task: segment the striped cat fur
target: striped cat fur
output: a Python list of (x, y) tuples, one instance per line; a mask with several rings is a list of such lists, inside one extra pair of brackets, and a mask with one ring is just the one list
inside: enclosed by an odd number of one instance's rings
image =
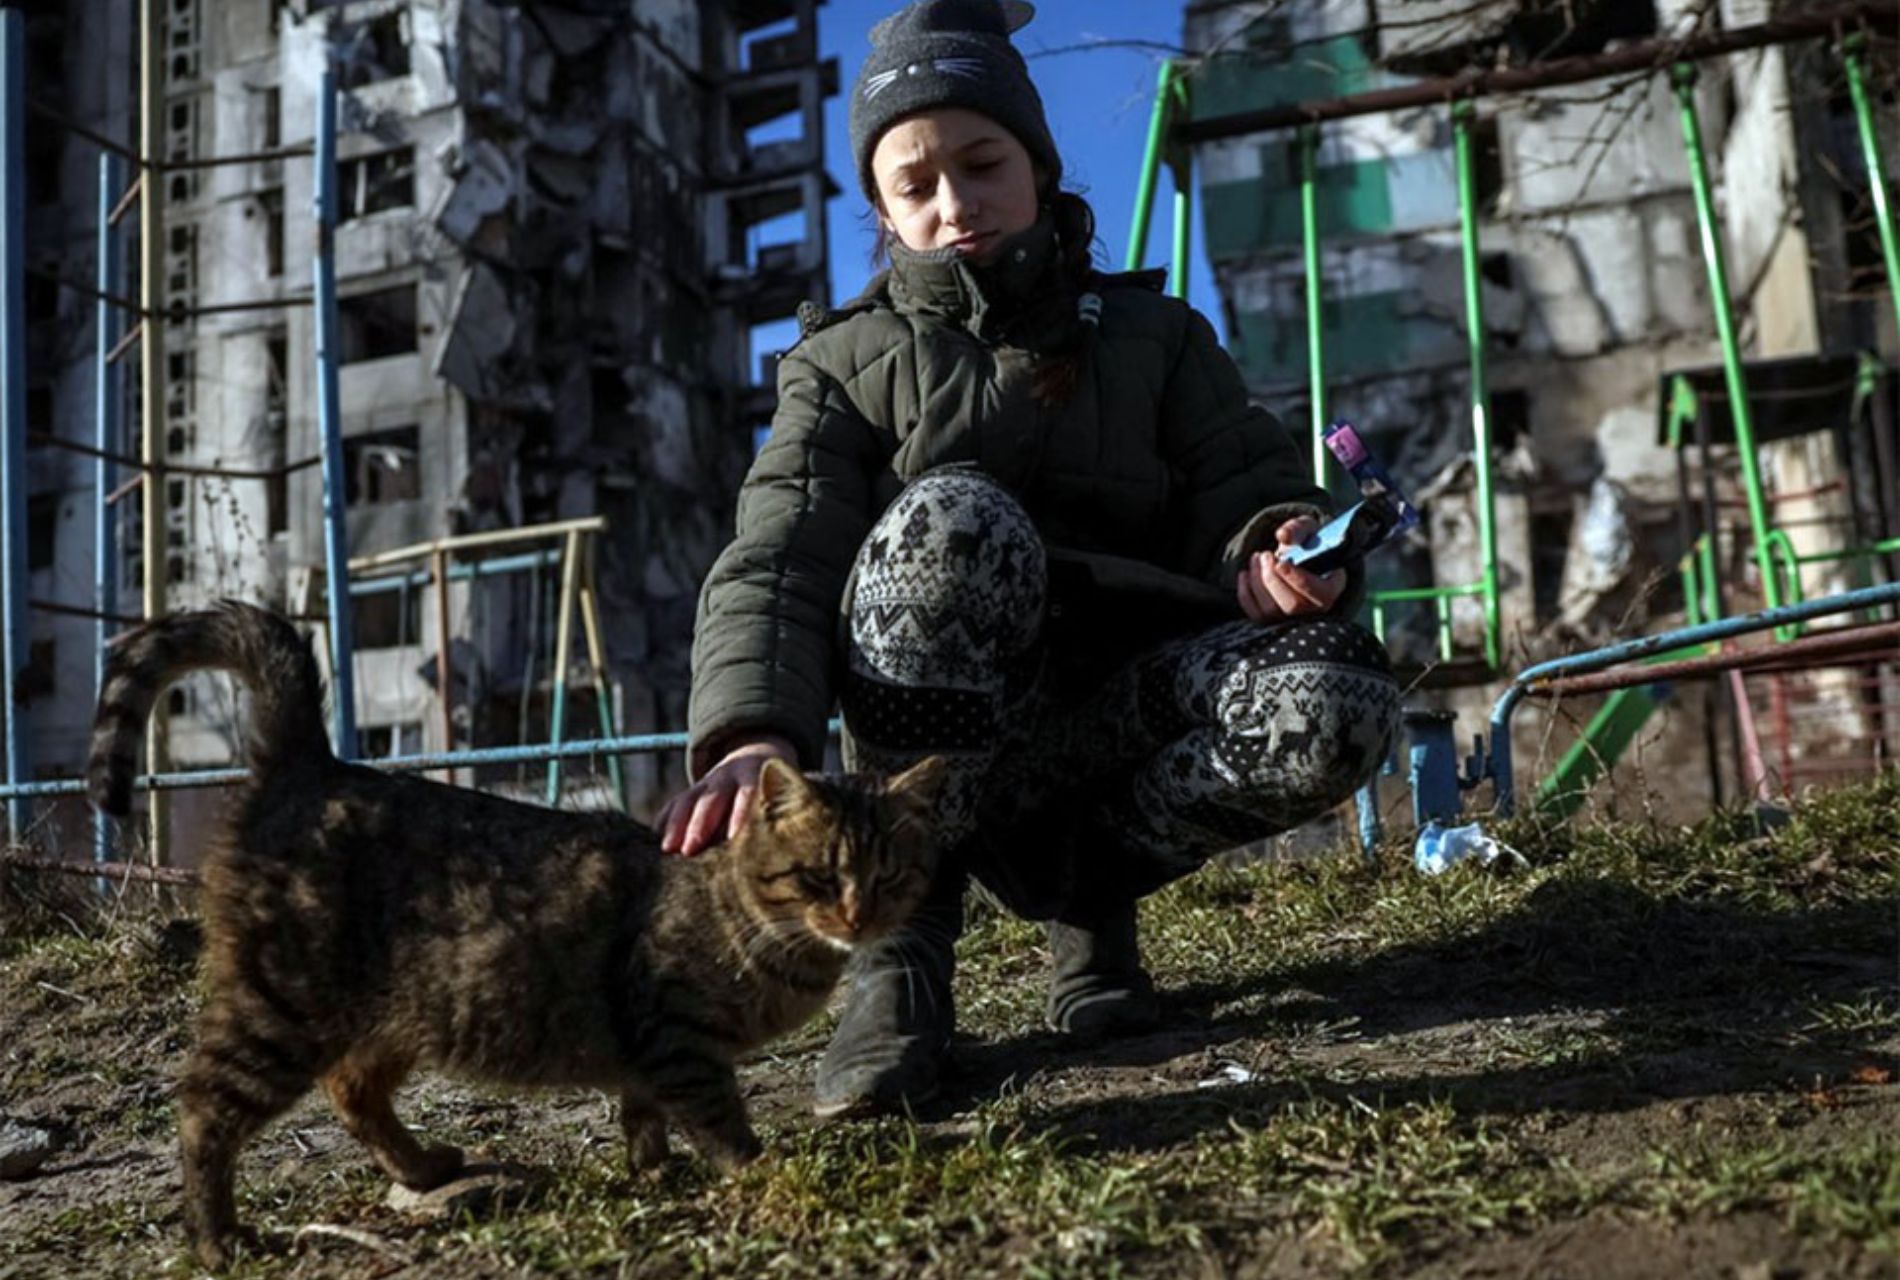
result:
[(190, 670), (228, 670), (249, 693), (249, 776), (218, 839), (201, 854), (206, 1000), (178, 1092), (186, 1235), (202, 1264), (221, 1267), (240, 1237), (232, 1188), (238, 1152), (263, 1126), (320, 1082), (345, 1126), (395, 1181), (420, 1190), (451, 1180), (463, 1163), (459, 1150), (423, 1144), (394, 1113), (391, 1094), (417, 1066), (502, 1084), (597, 1087), (617, 1093), (631, 1168), (648, 1169), (666, 1158), (669, 1121), (714, 1164), (729, 1169), (760, 1152), (734, 1077), (735, 1058), (805, 1022), (825, 1005), (853, 949), (894, 929), (924, 896), (935, 862), (930, 816), (943, 767), (934, 757), (892, 779), (807, 777), (775, 761), (764, 770), (757, 812), (733, 841), (697, 859), (663, 858), (649, 829), (619, 815), (556, 811), (338, 761), (324, 734), (322, 682), (309, 647), (285, 618), (254, 606), (228, 602), (129, 631), (112, 649), (92, 741), (89, 793), (106, 813), (128, 813), (145, 719), (165, 686)]

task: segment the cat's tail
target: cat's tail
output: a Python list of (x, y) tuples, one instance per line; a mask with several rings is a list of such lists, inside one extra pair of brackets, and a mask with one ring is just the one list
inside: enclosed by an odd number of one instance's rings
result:
[(105, 813), (122, 816), (129, 811), (140, 742), (150, 711), (163, 690), (177, 678), (197, 670), (225, 670), (235, 675), (251, 694), (249, 764), (260, 783), (290, 764), (316, 764), (332, 757), (323, 718), (323, 685), (311, 650), (289, 621), (272, 611), (228, 599), (210, 609), (167, 616), (135, 629), (116, 640), (109, 655), (93, 730), (88, 776), (89, 797)]

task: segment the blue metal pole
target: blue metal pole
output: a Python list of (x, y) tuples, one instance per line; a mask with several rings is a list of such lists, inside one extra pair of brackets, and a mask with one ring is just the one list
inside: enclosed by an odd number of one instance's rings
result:
[(345, 490), (338, 382), (338, 330), (334, 249), (336, 225), (336, 94), (333, 69), (326, 66), (319, 80), (314, 175), (317, 250), (314, 263), (315, 334), (318, 414), (321, 433), (327, 591), (332, 658), (332, 680), (335, 750), (344, 759), (357, 754), (353, 660), (353, 624), (348, 565)]
[(1434, 820), (1450, 822), (1458, 816), (1461, 806), (1458, 782), (1458, 761), (1453, 729), (1453, 713), (1434, 710), (1411, 710), (1403, 714), (1410, 745), (1408, 780), (1412, 794), (1415, 826), (1422, 827)]
[(1890, 583), (1661, 633), (1537, 664), (1520, 673), (1494, 706), (1491, 717), (1489, 755), (1486, 772), (1494, 782), (1497, 812), (1510, 817), (1515, 801), (1509, 724), (1519, 703), (1540, 683), (1561, 676), (1586, 674), (1658, 654), (1736, 637), (1820, 617), (1900, 603), (1900, 583)]
[[(94, 466), (95, 506), (94, 514), (95, 560), (94, 605), (100, 616), (95, 625), (95, 695), (103, 697), (107, 646), (113, 632), (109, 616), (117, 612), (118, 573), (114, 510), (107, 498), (114, 488), (114, 464), (105, 456), (119, 451), (121, 391), (119, 368), (106, 357), (116, 345), (122, 328), (118, 307), (105, 299), (118, 292), (122, 267), (119, 240), (110, 219), (121, 182), (119, 157), (109, 152), (100, 155), (97, 213), (96, 285), (100, 298), (95, 307), (95, 448), (101, 453)], [(111, 861), (111, 822), (103, 813), (94, 813), (94, 860)]]
[[(419, 772), (493, 764), (536, 763), (555, 758), (570, 759), (588, 756), (668, 752), (684, 749), (688, 744), (687, 733), (661, 733), (575, 741), (559, 744), (537, 744), (469, 749), (370, 760), (357, 762), (387, 772)], [(162, 791), (229, 785), (247, 778), (247, 769), (222, 769), (139, 776), (134, 783), (135, 790)], [(0, 786), (0, 797), (28, 796), (39, 797), (85, 794), (88, 783), (83, 777)], [(827, 724), (828, 733), (835, 736), (842, 726), (835, 718)]]
[(1355, 801), (1361, 850), (1367, 860), (1376, 863), (1378, 845), (1382, 836), (1382, 827), (1379, 810), (1378, 780), (1376, 776), (1355, 793)]
[[(449, 581), (460, 581), (524, 571), (539, 566), (550, 566), (558, 562), (560, 552), (551, 550), (514, 556), (498, 557), (450, 566), (446, 575)], [(353, 597), (401, 591), (431, 584), (434, 579), (432, 570), (423, 569), (400, 574), (354, 579), (348, 583), (348, 592)]]
[[(6, 781), (14, 786), (31, 777), (29, 733), (24, 712), (14, 693), (29, 651), (28, 596), (25, 356), (25, 15), (19, 8), (0, 9), (0, 134), (0, 363), (0, 547), (0, 612), (4, 612), (4, 674)], [(22, 843), (32, 810), (24, 798), (16, 796), (8, 800), (9, 839)]]

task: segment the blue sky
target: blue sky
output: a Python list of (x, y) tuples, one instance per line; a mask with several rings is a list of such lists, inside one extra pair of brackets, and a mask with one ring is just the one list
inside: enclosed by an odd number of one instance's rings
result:
[[(1118, 271), (1123, 264), (1161, 50), (1117, 47), (1037, 57), (1038, 51), (1103, 40), (1140, 40), (1179, 46), (1184, 6), (1177, 0), (1044, 0), (1032, 22), (1015, 36), (1043, 97), (1055, 138), (1067, 170), (1066, 185), (1083, 190), (1096, 210), (1105, 265)], [(828, 209), (833, 300), (853, 297), (869, 277), (870, 234), (863, 219), (865, 203), (854, 177), (846, 128), (847, 98), (868, 47), (867, 32), (876, 21), (901, 7), (901, 0), (826, 0), (818, 10), (821, 50), (840, 62), (841, 94), (826, 104), (827, 165), (843, 192)], [(1171, 239), (1171, 188), (1163, 173), (1146, 263), (1163, 265)], [(1190, 300), (1222, 328), (1210, 271), (1197, 252), (1190, 278)], [(766, 348), (788, 346), (796, 327), (760, 335)]]

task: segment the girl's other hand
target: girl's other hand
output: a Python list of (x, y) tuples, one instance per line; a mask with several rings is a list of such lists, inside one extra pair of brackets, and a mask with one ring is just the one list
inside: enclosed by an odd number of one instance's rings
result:
[(774, 736), (764, 736), (741, 743), (726, 753), (704, 776), (668, 801), (656, 820), (663, 853), (691, 857), (736, 836), (751, 814), (757, 792), (760, 773), (767, 759), (778, 758), (796, 766), (796, 751), (788, 740)]
[[(1331, 610), (1345, 588), (1346, 573), (1340, 568), (1320, 576), (1280, 561), (1276, 549), (1252, 553), (1243, 565), (1236, 584), (1239, 603), (1245, 615), (1256, 622), (1271, 623), (1294, 617), (1321, 614)], [(1275, 532), (1279, 547), (1296, 546), (1318, 530), (1318, 522), (1304, 515), (1285, 522)]]

